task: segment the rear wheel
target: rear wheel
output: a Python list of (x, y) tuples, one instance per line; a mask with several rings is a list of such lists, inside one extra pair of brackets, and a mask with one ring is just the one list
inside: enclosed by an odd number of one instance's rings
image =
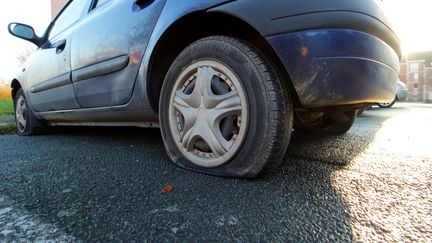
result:
[(41, 132), (44, 127), (43, 123), (36, 118), (31, 110), (28, 105), (26, 98), (22, 89), (19, 89), (16, 94), (14, 98), (15, 117), (17, 132), (18, 135), (23, 136), (27, 136), (36, 134)]
[(389, 108), (393, 106), (397, 100), (397, 95), (394, 100), (392, 102), (386, 103), (378, 103), (377, 105), (381, 108)]
[(276, 73), (261, 54), (251, 46), (238, 40), (228, 37), (216, 36), (202, 39), (190, 45), (178, 56), (170, 68), (165, 79), (161, 93), (159, 113), (162, 133), (166, 149), (171, 159), (181, 167), (213, 175), (236, 177), (253, 177), (259, 174), (263, 169), (277, 165), (283, 157), (288, 145), (291, 132), (293, 115), (291, 103), (285, 90), (278, 79)]
[(300, 111), (296, 112), (296, 114), (294, 126), (296, 131), (311, 132), (321, 133), (336, 134), (342, 134), (347, 132), (352, 126), (355, 120), (357, 111), (355, 110), (344, 111), (342, 110), (329, 110), (331, 111), (319, 112), (314, 112)]

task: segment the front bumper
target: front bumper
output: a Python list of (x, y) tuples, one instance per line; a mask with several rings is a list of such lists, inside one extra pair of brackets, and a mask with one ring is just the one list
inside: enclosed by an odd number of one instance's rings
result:
[(348, 29), (318, 29), (289, 33), (268, 37), (269, 42), (279, 56), (292, 80), (293, 85), (302, 106), (307, 108), (384, 102), (394, 98), (396, 93), (399, 68), (399, 58), (395, 51), (382, 40), (367, 33)]

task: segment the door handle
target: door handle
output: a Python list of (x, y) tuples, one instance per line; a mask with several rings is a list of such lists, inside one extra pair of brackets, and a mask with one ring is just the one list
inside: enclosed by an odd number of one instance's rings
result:
[(135, 0), (134, 3), (135, 1), (135, 6), (139, 7), (139, 10), (141, 10), (145, 8), (154, 2), (154, 0)]
[(56, 54), (60, 54), (61, 53), (65, 50), (66, 44), (66, 40), (61, 40), (56, 42), (55, 42), (53, 46), (55, 49), (56, 47)]

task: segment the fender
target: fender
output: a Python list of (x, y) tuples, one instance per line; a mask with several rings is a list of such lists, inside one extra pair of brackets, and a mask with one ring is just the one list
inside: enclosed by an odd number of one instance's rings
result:
[(206, 11), (212, 8), (223, 5), (227, 3), (233, 2), (233, 0), (210, 0), (188, 1), (166, 0), (164, 7), (155, 26), (151, 37), (148, 43), (146, 50), (142, 59), (135, 84), (135, 90), (131, 101), (130, 106), (148, 110), (152, 110), (147, 91), (147, 80), (149, 69), (149, 64), (153, 55), (154, 50), (162, 36), (167, 32), (170, 27), (183, 17), (194, 12)]
[[(344, 105), (352, 103), (373, 102), (369, 97), (381, 100), (388, 100), (393, 98), (396, 83), (387, 80), (397, 80), (397, 76), (401, 54), (400, 42), (378, 4), (375, 0), (324, 0), (320, 1), (312, 0), (266, 0), (265, 4), (260, 0), (231, 2), (214, 8), (209, 11), (232, 15), (248, 23), (264, 36), (276, 52), (286, 68), (302, 106), (308, 108)], [(337, 66), (350, 67), (357, 72), (341, 71)], [(349, 86), (342, 81), (350, 79)], [(331, 85), (327, 85), (329, 80), (333, 80)], [(373, 89), (368, 89), (364, 87), (378, 87)], [(332, 95), (339, 94), (338, 98)]]
[(332, 29), (346, 28), (368, 33), (381, 39), (393, 48), (400, 58), (401, 56), (400, 42), (377, 2), (373, 0), (336, 0), (328, 1), (304, 0), (300, 1), (296, 0), (267, 0), (264, 5), (261, 0), (251, 0), (249, 1), (236, 1), (216, 7), (210, 10), (212, 12), (218, 12), (233, 15), (243, 20), (251, 25), (265, 37), (268, 37), (284, 33), (314, 29)]

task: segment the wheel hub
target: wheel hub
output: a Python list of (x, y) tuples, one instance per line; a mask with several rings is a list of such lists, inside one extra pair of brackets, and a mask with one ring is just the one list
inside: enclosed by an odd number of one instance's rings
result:
[(247, 105), (245, 95), (242, 87), (236, 75), (227, 67), (219, 62), (206, 60), (197, 62), (186, 69), (175, 82), (170, 101), (170, 126), (179, 149), (189, 160), (201, 166), (208, 167), (213, 167), (218, 166), (229, 161), (238, 149), (244, 138), (247, 122)]

